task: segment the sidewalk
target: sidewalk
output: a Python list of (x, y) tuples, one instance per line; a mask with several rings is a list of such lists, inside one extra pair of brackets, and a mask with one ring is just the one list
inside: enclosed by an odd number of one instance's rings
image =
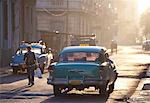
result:
[(7, 74), (12, 71), (11, 67), (7, 66), (8, 67), (4, 67), (0, 68), (0, 76)]
[(141, 79), (141, 80), (139, 84), (137, 90), (136, 88), (136, 92), (132, 95), (128, 101), (130, 103), (149, 103), (150, 101), (150, 66), (149, 66), (146, 73), (145, 77)]

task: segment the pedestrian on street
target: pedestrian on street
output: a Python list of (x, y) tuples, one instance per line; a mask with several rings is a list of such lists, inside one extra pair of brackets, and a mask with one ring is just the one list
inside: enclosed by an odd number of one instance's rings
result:
[(28, 45), (27, 50), (29, 52), (25, 53), (24, 58), (25, 63), (27, 67), (27, 71), (29, 83), (27, 84), (32, 86), (33, 84), (34, 86), (34, 71), (36, 64), (36, 60), (34, 52), (31, 52), (31, 47), (29, 46)]
[(113, 55), (114, 49), (117, 55), (117, 42), (113, 40), (111, 42), (111, 55), (112, 53)]
[(113, 49), (114, 43), (113, 39), (111, 42), (110, 48), (111, 46), (111, 54), (113, 54), (113, 51), (114, 47)]

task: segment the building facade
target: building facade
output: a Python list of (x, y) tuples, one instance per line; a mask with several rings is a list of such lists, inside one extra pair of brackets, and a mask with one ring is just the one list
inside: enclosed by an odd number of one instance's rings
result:
[[(88, 10), (84, 5), (85, 5), (85, 0), (38, 0), (37, 3), (37, 10), (38, 18), (37, 16), (38, 25), (37, 29), (40, 31), (43, 30), (51, 32), (58, 31), (62, 33), (65, 33), (77, 35), (91, 34), (93, 32), (88, 28), (91, 28), (92, 20), (91, 14), (87, 14)], [(89, 0), (88, 1), (92, 2), (95, 0)], [(89, 3), (91, 4), (93, 3)], [(92, 5), (88, 5), (90, 6)]]
[(0, 0), (0, 37), (0, 67), (7, 66), (8, 66), (11, 59), (12, 54), (15, 53), (15, 52), (19, 45), (21, 41), (31, 41), (35, 40), (36, 35), (36, 23), (35, 6), (36, 0)]
[(113, 0), (114, 5), (117, 9), (118, 15), (118, 34), (117, 39), (120, 45), (121, 44), (135, 44), (136, 39), (138, 32), (138, 26), (137, 28), (138, 20), (137, 4), (137, 0)]
[(113, 16), (114, 16), (113, 6), (110, 7), (111, 1), (112, 0), (37, 0), (36, 11), (37, 9), (37, 29), (40, 35), (39, 34), (39, 38), (43, 34), (39, 32), (42, 31), (46, 31), (52, 33), (56, 33), (54, 32), (59, 31), (60, 35), (61, 33), (73, 35), (85, 35), (96, 34), (97, 42), (98, 45), (106, 45), (108, 41), (110, 41), (112, 38), (113, 37), (111, 33), (110, 33), (113, 28), (114, 31), (114, 21), (112, 17)]
[[(39, 37), (45, 41), (49, 47), (54, 48), (60, 50), (65, 46), (68, 46), (69, 44), (69, 37), (72, 35), (88, 35), (93, 33), (93, 21), (94, 21), (93, 17), (97, 15), (94, 14), (95, 12), (93, 8), (94, 8), (94, 2), (97, 0), (88, 0), (88, 2), (85, 0), (37, 0), (36, 11), (37, 9), (37, 30), (39, 34)], [(43, 32), (47, 32), (47, 37), (46, 35), (45, 37)], [(91, 6), (91, 10), (89, 9), (87, 9)], [(87, 5), (90, 6), (87, 8)], [(57, 42), (58, 40), (60, 42)], [(59, 43), (60, 45), (58, 45)], [(47, 39), (48, 38), (50, 39)], [(59, 47), (56, 47), (57, 46)]]
[(116, 37), (118, 34), (118, 30), (117, 15), (118, 15), (117, 12), (116, 8), (113, 3), (113, 0), (97, 0), (99, 1), (98, 6), (99, 7), (98, 12), (98, 17), (95, 19), (97, 19), (94, 24), (95, 24), (95, 31), (97, 35), (98, 44), (101, 46), (101, 45), (106, 47), (109, 48), (110, 48), (111, 39), (112, 40), (117, 38)]

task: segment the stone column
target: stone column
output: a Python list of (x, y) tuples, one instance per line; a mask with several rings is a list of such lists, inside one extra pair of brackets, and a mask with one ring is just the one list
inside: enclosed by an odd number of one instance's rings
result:
[(3, 39), (3, 21), (2, 23), (3, 19), (3, 9), (2, 0), (0, 0), (0, 16), (1, 14), (0, 19), (0, 68), (2, 65), (2, 53)]
[(3, 7), (2, 0), (0, 0), (0, 16), (1, 14), (0, 19), (0, 51), (3, 45)]
[(8, 49), (11, 49), (12, 45), (12, 33), (13, 35), (12, 30), (12, 11), (11, 13), (12, 9), (11, 11), (12, 7), (11, 3), (12, 5), (12, 0), (8, 0), (8, 25), (7, 23), (8, 27), (8, 47), (7, 45)]

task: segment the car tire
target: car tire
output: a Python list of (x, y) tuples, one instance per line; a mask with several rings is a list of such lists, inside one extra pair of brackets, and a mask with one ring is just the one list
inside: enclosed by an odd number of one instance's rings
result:
[(99, 89), (99, 94), (102, 95), (106, 95), (107, 90), (107, 86), (103, 85), (105, 86), (101, 86)]
[(18, 69), (15, 67), (13, 67), (13, 74), (17, 74), (18, 73)]
[(107, 92), (112, 93), (113, 92), (115, 83), (111, 83), (113, 84), (109, 85), (109, 91)]
[(61, 90), (59, 86), (58, 85), (54, 85), (53, 88), (54, 94), (55, 96), (59, 96), (61, 94)]
[(21, 72), (25, 72), (25, 68), (21, 68)]

